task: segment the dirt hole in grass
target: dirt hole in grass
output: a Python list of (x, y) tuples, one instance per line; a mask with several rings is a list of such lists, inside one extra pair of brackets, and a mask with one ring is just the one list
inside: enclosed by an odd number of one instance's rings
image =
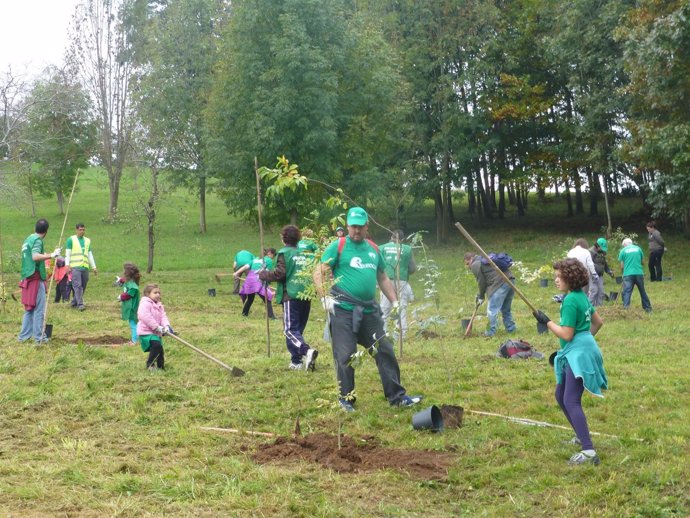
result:
[(126, 342), (128, 338), (123, 338), (122, 336), (104, 335), (105, 336), (91, 337), (74, 337), (69, 339), (70, 342), (75, 343), (82, 343), (85, 345), (120, 345)]
[(453, 464), (455, 456), (451, 453), (421, 450), (392, 449), (381, 447), (375, 438), (357, 439), (347, 436), (341, 436), (341, 446), (339, 450), (337, 436), (319, 433), (295, 438), (279, 437), (273, 443), (261, 445), (251, 458), (259, 464), (302, 460), (315, 463), (341, 473), (352, 473), (372, 471), (382, 469), (393, 469), (402, 471), (416, 478), (427, 480), (442, 480), (446, 478), (448, 468)]

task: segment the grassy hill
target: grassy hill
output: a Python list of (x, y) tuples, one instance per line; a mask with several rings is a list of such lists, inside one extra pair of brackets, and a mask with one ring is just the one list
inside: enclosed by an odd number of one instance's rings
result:
[[(199, 235), (195, 198), (178, 191), (167, 195), (160, 212), (155, 267), (141, 282), (159, 282), (171, 324), (187, 340), (216, 357), (247, 372), (243, 378), (233, 378), (216, 365), (170, 339), (165, 340), (167, 371), (154, 373), (144, 370), (145, 354), (137, 347), (101, 347), (128, 339), (111, 283), (125, 259), (146, 266), (146, 236), (135, 208), (145, 194), (144, 179), (125, 178), (121, 196), (121, 222), (106, 225), (107, 183), (100, 171), (85, 172), (70, 209), (65, 236), (70, 235), (76, 222), (85, 222), (100, 272), (92, 277), (86, 293), (87, 310), (82, 313), (51, 303), (47, 314), (55, 334), (49, 346), (34, 347), (16, 343), (23, 308), (10, 299), (0, 313), (0, 516), (557, 516), (685, 516), (690, 514), (687, 343), (690, 327), (684, 303), (689, 271), (686, 240), (662, 229), (669, 248), (663, 264), (670, 282), (646, 284), (655, 312), (644, 314), (636, 293), (630, 311), (610, 302), (599, 311), (606, 323), (598, 336), (611, 386), (603, 401), (585, 395), (584, 404), (591, 430), (609, 435), (593, 436), (602, 464), (597, 467), (570, 468), (565, 463), (575, 449), (561, 443), (573, 434), (560, 428), (522, 425), (487, 413), (567, 425), (553, 397), (554, 379), (547, 361), (501, 361), (492, 355), (507, 335), (501, 330), (494, 339), (463, 338), (458, 322), (471, 314), (477, 284), (462, 266), (462, 254), (470, 247), (458, 234), (447, 244), (427, 250), (442, 272), (436, 284), (440, 306), (419, 310), (418, 321), (441, 317), (447, 322), (429, 326), (424, 336), (412, 332), (400, 359), (402, 379), (409, 392), (425, 394), (423, 405), (459, 405), (465, 408), (464, 427), (437, 434), (412, 430), (412, 410), (390, 408), (384, 400), (374, 362), (368, 361), (357, 370), (358, 412), (347, 416), (329, 406), (336, 394), (330, 347), (322, 338), (324, 314), (316, 304), (305, 335), (320, 352), (316, 373), (291, 372), (279, 321), (270, 322), (271, 355), (267, 356), (266, 323), (258, 300), (248, 320), (240, 317), (241, 306), (229, 282), (215, 283), (214, 273), (228, 270), (237, 249), (259, 249), (257, 230), (231, 216), (214, 195), (208, 201), (208, 233)], [(506, 251), (533, 271), (565, 252), (580, 234), (593, 242), (604, 218), (563, 219), (563, 205), (532, 206), (528, 218), (478, 225), (462, 213), (461, 220), (486, 249)], [(0, 202), (0, 219), (5, 281), (12, 286), (18, 281), (18, 250), (35, 223), (28, 202), (17, 197)], [(520, 336), (548, 355), (558, 344), (553, 336), (539, 335), (529, 310), (517, 297), (513, 306)], [(520, 289), (552, 318), (558, 317), (552, 289), (520, 281)], [(37, 201), (36, 216), (49, 219), (48, 248), (57, 245), (62, 219), (53, 200)], [(627, 216), (638, 209), (624, 201), (615, 205), (615, 223), (641, 235), (640, 243), (646, 251), (643, 223)], [(430, 209), (410, 208), (406, 222), (411, 229), (431, 227)], [(412, 281), (419, 309), (426, 303), (423, 270)], [(279, 246), (278, 228), (267, 229), (266, 245)], [(298, 416), (303, 439), (302, 446), (290, 442)], [(326, 449), (341, 430), (343, 449)], [(233, 428), (242, 433), (209, 432), (201, 427)], [(369, 469), (373, 452), (385, 469)], [(475, 327), (481, 331), (487, 320), (481, 316)], [(607, 278), (607, 290), (619, 288)], [(274, 433), (271, 437), (244, 432)]]

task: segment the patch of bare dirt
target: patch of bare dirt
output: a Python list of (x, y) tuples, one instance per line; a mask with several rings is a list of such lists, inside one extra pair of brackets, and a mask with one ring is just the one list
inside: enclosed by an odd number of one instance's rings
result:
[(422, 480), (444, 480), (447, 476), (447, 471), (454, 461), (454, 454), (433, 451), (392, 449), (381, 447), (375, 439), (357, 440), (347, 436), (341, 436), (341, 446), (339, 450), (337, 436), (318, 433), (296, 438), (279, 437), (271, 444), (261, 445), (258, 450), (252, 457), (254, 461), (260, 464), (299, 460), (312, 462), (341, 473), (354, 473), (372, 471), (380, 469), (397, 469)]
[(127, 342), (127, 338), (124, 338), (120, 336), (108, 335), (93, 337), (70, 337), (67, 341), (74, 343), (83, 343), (84, 345), (95, 346), (106, 346), (121, 345)]

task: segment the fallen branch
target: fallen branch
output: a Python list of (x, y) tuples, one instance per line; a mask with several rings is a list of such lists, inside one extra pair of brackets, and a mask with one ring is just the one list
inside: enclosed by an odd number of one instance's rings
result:
[(230, 428), (208, 427), (200, 427), (201, 430), (205, 431), (209, 431), (227, 433), (234, 433), (239, 434), (244, 433), (249, 435), (253, 435), (269, 437), (274, 437), (275, 435), (274, 433), (266, 432), (260, 432), (245, 430), (244, 431), (236, 429)]
[[(486, 416), (497, 417), (501, 418), (520, 424), (535, 426), (555, 428), (571, 431), (573, 428), (560, 425), (552, 424), (547, 422), (532, 420), (530, 419), (503, 415), (495, 413), (472, 410), (467, 410), (466, 408), (465, 412)], [(590, 435), (594, 435), (620, 439), (618, 436), (609, 434), (590, 431)], [(635, 438), (633, 440), (642, 441), (644, 439)]]

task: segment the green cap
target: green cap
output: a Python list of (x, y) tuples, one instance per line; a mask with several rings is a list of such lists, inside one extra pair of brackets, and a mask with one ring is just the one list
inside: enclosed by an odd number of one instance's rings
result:
[(602, 251), (606, 252), (608, 251), (607, 240), (604, 238), (602, 237), (598, 239), (596, 243), (600, 247)]
[(353, 207), (348, 210), (347, 216), (347, 225), (365, 226), (368, 222), (368, 214), (363, 208), (359, 207)]

